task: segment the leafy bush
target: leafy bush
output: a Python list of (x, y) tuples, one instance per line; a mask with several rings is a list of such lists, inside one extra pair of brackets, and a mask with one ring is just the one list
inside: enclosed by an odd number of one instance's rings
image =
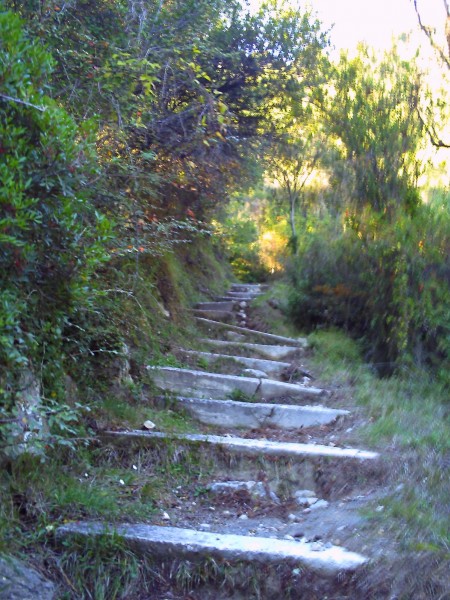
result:
[(3, 401), (0, 408), (3, 412), (14, 404), (18, 378), (24, 368), (35, 373), (39, 370), (41, 380), (46, 380), (46, 396), (58, 396), (62, 372), (62, 334), (65, 318), (75, 306), (88, 303), (90, 298), (89, 278), (95, 268), (107, 258), (104, 247), (110, 232), (109, 222), (94, 210), (90, 197), (90, 180), (96, 173), (96, 156), (92, 125), (88, 122), (81, 127), (54, 101), (45, 94), (53, 61), (40, 42), (30, 41), (18, 17), (7, 11), (0, 13), (0, 79), (2, 86), (0, 97), (0, 255), (0, 388)]
[(216, 227), (221, 234), (226, 234), (226, 245), (228, 250), (230, 262), (235, 276), (240, 280), (247, 283), (265, 281), (268, 276), (268, 269), (261, 261), (260, 251), (259, 234), (257, 225), (254, 220), (246, 215), (240, 214), (236, 217), (228, 217), (221, 225)]
[(435, 367), (443, 377), (448, 377), (444, 368), (445, 361), (450, 358), (450, 265), (448, 252), (450, 219), (447, 207), (422, 205), (413, 216), (398, 213), (392, 221), (387, 221), (385, 216), (368, 210), (359, 216), (346, 213), (342, 228), (337, 229), (326, 223), (308, 234), (290, 271), (293, 286), (290, 301), (291, 312), (296, 322), (304, 326), (333, 325), (341, 327), (366, 340), (367, 358), (385, 371), (410, 363), (429, 364)]

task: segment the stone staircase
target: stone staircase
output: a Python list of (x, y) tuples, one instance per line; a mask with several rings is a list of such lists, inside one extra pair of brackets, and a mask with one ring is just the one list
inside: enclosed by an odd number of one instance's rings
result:
[[(180, 499), (175, 516), (164, 513), (163, 523), (128, 523), (72, 522), (59, 528), (58, 537), (89, 536), (117, 532), (134, 551), (152, 555), (159, 560), (184, 559), (191, 561), (213, 560), (232, 565), (247, 563), (290, 568), (290, 585), (302, 590), (302, 598), (321, 597), (305, 591), (312, 584), (311, 590), (325, 589), (323, 597), (333, 598), (332, 591), (370, 560), (370, 556), (360, 551), (351, 536), (352, 525), (360, 518), (357, 514), (361, 499), (370, 494), (370, 478), (378, 467), (378, 454), (370, 451), (336, 446), (328, 440), (319, 443), (322, 427), (328, 431), (339, 422), (351, 419), (350, 411), (327, 406), (331, 401), (328, 391), (314, 386), (306, 375), (301, 384), (281, 381), (293, 359), (305, 353), (307, 341), (247, 329), (249, 304), (263, 291), (263, 286), (239, 284), (215, 302), (200, 303), (195, 309), (199, 328), (205, 337), (199, 338), (203, 351), (180, 350), (180, 354), (193, 363), (200, 363), (204, 368), (147, 367), (155, 386), (170, 397), (172, 404), (211, 428), (209, 433), (186, 434), (155, 431), (109, 431), (103, 433), (102, 442), (130, 452), (154, 451), (156, 457), (163, 446), (174, 461), (182, 453), (192, 452), (208, 462), (206, 492), (207, 501), (194, 510)], [(287, 598), (285, 573), (272, 590), (265, 598)], [(309, 442), (307, 433), (312, 428), (320, 436)], [(349, 542), (350, 548), (343, 547), (342, 538)], [(250, 593), (238, 598), (254, 598)]]

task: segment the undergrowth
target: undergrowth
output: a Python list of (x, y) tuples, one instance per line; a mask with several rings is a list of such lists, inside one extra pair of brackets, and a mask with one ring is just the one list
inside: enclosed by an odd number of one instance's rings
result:
[(231, 564), (223, 559), (208, 558), (200, 560), (170, 559), (162, 563), (148, 554), (138, 556), (124, 544), (120, 537), (112, 533), (91, 539), (72, 538), (64, 542), (64, 551), (57, 566), (69, 588), (60, 600), (119, 600), (140, 600), (144, 598), (160, 599), (171, 598), (181, 600), (187, 598), (198, 600), (222, 600), (238, 593), (249, 600), (262, 600), (280, 595), (280, 582), (284, 599), (317, 600), (325, 597), (320, 591), (320, 583), (308, 571), (290, 566), (254, 565), (243, 561)]
[[(126, 429), (143, 429), (144, 423), (151, 420), (157, 431), (183, 433), (198, 431), (198, 425), (170, 399), (160, 403), (146, 366), (150, 364), (180, 366), (173, 349), (179, 346), (191, 347), (195, 322), (187, 317), (184, 308), (224, 290), (229, 273), (214, 248), (201, 242), (155, 260), (142, 256), (139, 262), (124, 259), (108, 275), (97, 271), (97, 294), (91, 305), (73, 312), (62, 333), (64, 340), (61, 372), (52, 374), (60, 395), (47, 399), (55, 404), (58, 430), (42, 440), (38, 452), (16, 458), (0, 455), (0, 553), (21, 556), (59, 583), (64, 591), (57, 598), (131, 598), (126, 591), (140, 589), (133, 584), (136, 574), (143, 566), (117, 539), (81, 552), (53, 547), (54, 532), (63, 522), (80, 519), (104, 520), (113, 523), (120, 521), (150, 521), (165, 508), (169, 491), (183, 478), (196, 477), (198, 468), (194, 459), (170, 460), (163, 454), (142, 464), (140, 454), (127, 461), (100, 440), (103, 430)], [(61, 423), (67, 430), (61, 433)]]
[(427, 550), (450, 555), (450, 531), (447, 509), (450, 492), (449, 470), (450, 464), (450, 427), (448, 397), (445, 386), (423, 369), (410, 369), (390, 378), (379, 378), (370, 366), (363, 363), (359, 344), (337, 330), (315, 332), (309, 338), (314, 351), (313, 361), (320, 369), (323, 379), (339, 387), (341, 394), (353, 398), (366, 416), (365, 425), (358, 429), (356, 442), (375, 446), (381, 451), (390, 474), (391, 481), (396, 483), (395, 492), (388, 496), (383, 503), (384, 510), (373, 516), (374, 520), (381, 522), (399, 541), (404, 548), (411, 551)]

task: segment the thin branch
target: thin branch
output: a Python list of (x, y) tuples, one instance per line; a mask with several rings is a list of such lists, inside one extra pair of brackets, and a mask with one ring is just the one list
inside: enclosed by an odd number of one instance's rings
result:
[(309, 163), (308, 168), (309, 169), (300, 185), (299, 190), (299, 191), (303, 189), (303, 188), (306, 184), (307, 181), (314, 171), (316, 165), (320, 157), (320, 153), (317, 153), (313, 158), (311, 162)]
[(450, 144), (446, 143), (440, 139), (433, 126), (426, 123), (418, 107), (416, 107), (416, 111), (420, 121), (425, 130), (429, 137), (430, 141), (432, 145), (438, 148), (450, 148)]
[(46, 112), (46, 107), (36, 105), (20, 99), (16, 98), (0, 93), (0, 98), (6, 101), (9, 101), (27, 106), (33, 108), (42, 112)]
[(450, 5), (448, 1), (447, 0), (443, 0), (446, 11), (447, 16), (446, 20), (445, 33), (448, 46), (449, 58), (450, 56)]
[[(447, 56), (442, 48), (436, 42), (433, 35), (431, 28), (426, 26), (423, 22), (420, 13), (417, 3), (417, 0), (414, 0), (414, 5), (415, 11), (417, 15), (419, 25), (421, 29), (425, 34), (429, 40), (430, 44), (437, 53), (441, 59), (447, 66), (450, 70), (450, 57)], [(449, 4), (447, 0), (444, 0), (444, 5), (446, 9), (447, 14), (446, 23), (448, 23), (450, 18)], [(450, 47), (449, 52), (450, 54)]]

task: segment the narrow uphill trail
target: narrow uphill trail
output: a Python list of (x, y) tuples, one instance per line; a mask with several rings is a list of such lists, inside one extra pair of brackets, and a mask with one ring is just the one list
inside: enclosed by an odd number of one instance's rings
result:
[[(367, 567), (373, 557), (362, 532), (360, 509), (377, 498), (376, 483), (381, 470), (380, 455), (369, 450), (339, 446), (333, 432), (352, 429), (353, 415), (344, 407), (334, 408), (332, 395), (325, 389), (315, 386), (309, 372), (301, 368), (302, 358), (307, 350), (307, 341), (247, 328), (252, 300), (263, 292), (263, 286), (235, 284), (226, 295), (213, 302), (199, 304), (194, 310), (199, 330), (198, 350), (178, 350), (189, 368), (147, 367), (162, 402), (188, 414), (204, 427), (202, 433), (169, 433), (158, 431), (103, 431), (101, 443), (112, 447), (135, 468), (150, 475), (158, 461), (172, 468), (176, 465), (186, 474), (192, 474), (192, 481), (167, 491), (168, 503), (166, 509), (146, 522), (134, 523), (72, 522), (59, 528), (58, 537), (67, 541), (72, 536), (95, 536), (116, 531), (134, 551), (151, 557), (153, 564), (167, 570), (167, 565), (193, 565), (184, 583), (190, 595), (182, 595), (167, 583), (146, 598), (230, 599), (273, 598), (357, 598), (351, 584), (356, 575)], [(201, 573), (196, 565), (205, 564)]]

